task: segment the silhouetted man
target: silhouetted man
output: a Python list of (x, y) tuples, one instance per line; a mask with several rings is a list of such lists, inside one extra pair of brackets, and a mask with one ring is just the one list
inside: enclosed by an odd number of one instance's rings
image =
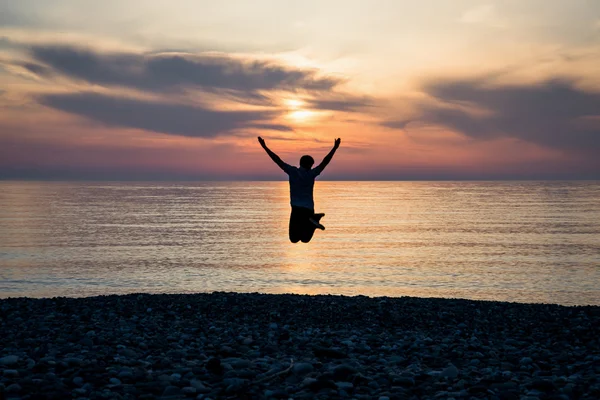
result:
[(341, 138), (335, 139), (334, 146), (332, 149), (318, 166), (313, 169), (314, 160), (311, 156), (307, 155), (302, 156), (300, 160), (300, 167), (295, 167), (285, 163), (273, 152), (267, 147), (264, 140), (258, 136), (258, 141), (271, 158), (289, 177), (291, 205), (291, 211), (289, 227), (289, 238), (292, 243), (296, 243), (300, 241), (307, 243), (310, 241), (316, 228), (323, 230), (326, 228), (320, 223), (320, 219), (326, 214), (320, 213), (315, 215), (314, 210), (313, 190), (315, 178), (322, 172), (329, 163), (341, 143)]

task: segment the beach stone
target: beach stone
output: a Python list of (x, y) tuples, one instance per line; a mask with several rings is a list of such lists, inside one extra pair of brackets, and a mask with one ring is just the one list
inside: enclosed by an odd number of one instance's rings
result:
[(457, 377), (458, 377), (459, 371), (457, 367), (453, 365), (451, 365), (446, 368), (440, 373), (440, 377), (444, 377), (449, 379), (453, 379)]
[(162, 395), (163, 397), (168, 396), (178, 396), (182, 394), (181, 390), (176, 386), (167, 386), (162, 393)]
[(118, 378), (114, 378), (114, 377), (109, 379), (109, 383), (112, 385), (121, 385), (122, 383)]
[(62, 361), (64, 362), (69, 366), (81, 366), (83, 362), (84, 361), (80, 358), (76, 357), (68, 357), (70, 358), (66, 358)]
[(252, 363), (248, 360), (244, 359), (236, 359), (228, 363), (235, 369), (242, 369), (251, 367)]
[(269, 389), (264, 392), (265, 397), (270, 398), (287, 399), (289, 396), (287, 391), (283, 389), (279, 389), (269, 390)]
[(222, 373), (223, 369), (221, 365), (221, 361), (219, 358), (213, 357), (208, 360), (206, 364), (206, 369), (210, 372), (217, 374), (218, 373)]
[(338, 380), (342, 380), (350, 378), (350, 377), (358, 372), (358, 370), (352, 366), (347, 364), (342, 364), (333, 368), (332, 373), (333, 373), (333, 377)]
[(532, 382), (531, 383), (531, 387), (534, 389), (539, 390), (543, 392), (550, 392), (555, 390), (556, 388), (552, 381), (541, 379), (537, 379)]
[(522, 359), (521, 357), (520, 364), (523, 365), (531, 365), (533, 363), (533, 359), (529, 357), (523, 357)]
[(83, 386), (84, 384), (84, 379), (82, 377), (76, 376), (78, 377), (73, 378), (72, 382), (77, 386)]
[(17, 364), (19, 360), (19, 357), (15, 355), (11, 355), (7, 356), (0, 358), (0, 365), (10, 366), (13, 365)]
[(135, 359), (139, 358), (139, 356), (137, 352), (131, 349), (127, 348), (120, 350), (120, 354), (126, 357)]
[(314, 371), (314, 367), (311, 363), (301, 362), (303, 363), (298, 363), (293, 366), (292, 371), (294, 374), (302, 376), (312, 373)]
[(402, 386), (406, 387), (410, 387), (415, 385), (415, 380), (413, 377), (407, 376), (395, 376), (392, 380), (393, 384)]
[(6, 393), (17, 393), (21, 392), (22, 388), (19, 384), (15, 383), (10, 385), (5, 388)]
[(127, 380), (129, 379), (133, 379), (134, 375), (131, 369), (123, 369), (117, 375), (119, 379)]
[(3, 376), (7, 378), (16, 378), (19, 376), (19, 372), (20, 371), (11, 369), (7, 369), (3, 371)]
[(338, 388), (343, 390), (345, 391), (349, 391), (353, 389), (354, 387), (354, 385), (350, 382), (335, 382), (335, 384)]
[(339, 359), (348, 358), (347, 354), (339, 350), (331, 348), (317, 346), (317, 347), (313, 348), (313, 352), (317, 358), (328, 358)]
[(191, 381), (190, 379), (190, 386), (195, 388), (199, 393), (209, 393), (211, 390), (207, 387), (205, 385), (202, 381), (196, 379), (192, 379)]
[(305, 378), (302, 382), (302, 386), (310, 387), (310, 386), (315, 384), (317, 381), (317, 379), (308, 377), (309, 378)]
[(197, 390), (196, 388), (190, 386), (186, 386), (181, 389), (181, 392), (185, 395), (191, 395), (196, 394)]

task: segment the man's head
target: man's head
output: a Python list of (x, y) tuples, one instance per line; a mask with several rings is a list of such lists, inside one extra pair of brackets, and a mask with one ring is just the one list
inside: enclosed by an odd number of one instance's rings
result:
[(300, 162), (300, 166), (306, 169), (311, 169), (314, 163), (314, 159), (309, 155), (305, 155), (301, 157)]

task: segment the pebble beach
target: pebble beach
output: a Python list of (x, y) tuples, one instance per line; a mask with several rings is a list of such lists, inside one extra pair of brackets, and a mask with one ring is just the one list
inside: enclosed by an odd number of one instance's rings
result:
[(541, 399), (600, 399), (600, 306), (569, 307), (546, 304), (526, 304), (452, 299), (365, 297), (249, 294), (216, 292), (208, 294), (138, 294), (75, 298), (12, 298), (0, 300), (0, 399), (315, 399)]

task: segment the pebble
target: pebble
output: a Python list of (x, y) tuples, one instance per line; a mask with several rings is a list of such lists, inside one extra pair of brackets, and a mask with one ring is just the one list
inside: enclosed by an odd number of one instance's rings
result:
[(183, 387), (181, 390), (182, 393), (186, 395), (191, 395), (196, 393), (197, 391), (198, 390), (194, 387), (188, 386), (187, 387)]
[(19, 384), (15, 383), (6, 387), (5, 390), (8, 393), (17, 393), (21, 392), (22, 388)]
[(298, 363), (293, 366), (293, 373), (302, 376), (312, 373), (314, 371), (314, 367), (311, 363), (301, 362), (302, 363)]
[(10, 355), (8, 356), (7, 356), (0, 358), (0, 365), (11, 366), (17, 364), (19, 360), (19, 357), (15, 355)]
[(441, 372), (440, 375), (442, 377), (453, 379), (457, 377), (459, 373), (459, 371), (457, 367), (453, 365), (450, 365)]
[(15, 378), (19, 376), (19, 374), (18, 370), (7, 369), (3, 371), (3, 376), (7, 378)]
[(3, 325), (2, 350), (0, 361), (0, 393), (8, 394), (7, 398), (38, 397), (109, 400), (194, 398), (203, 400), (240, 397), (282, 399), (345, 398), (349, 399), (434, 398), (463, 400), (488, 397), (500, 400), (540, 399), (547, 400), (599, 398), (597, 328), (600, 324), (600, 307), (563, 307), (554, 305), (505, 303), (446, 299), (385, 298), (214, 293), (186, 295), (132, 295), (69, 299), (0, 299), (2, 319), (19, 322)]

